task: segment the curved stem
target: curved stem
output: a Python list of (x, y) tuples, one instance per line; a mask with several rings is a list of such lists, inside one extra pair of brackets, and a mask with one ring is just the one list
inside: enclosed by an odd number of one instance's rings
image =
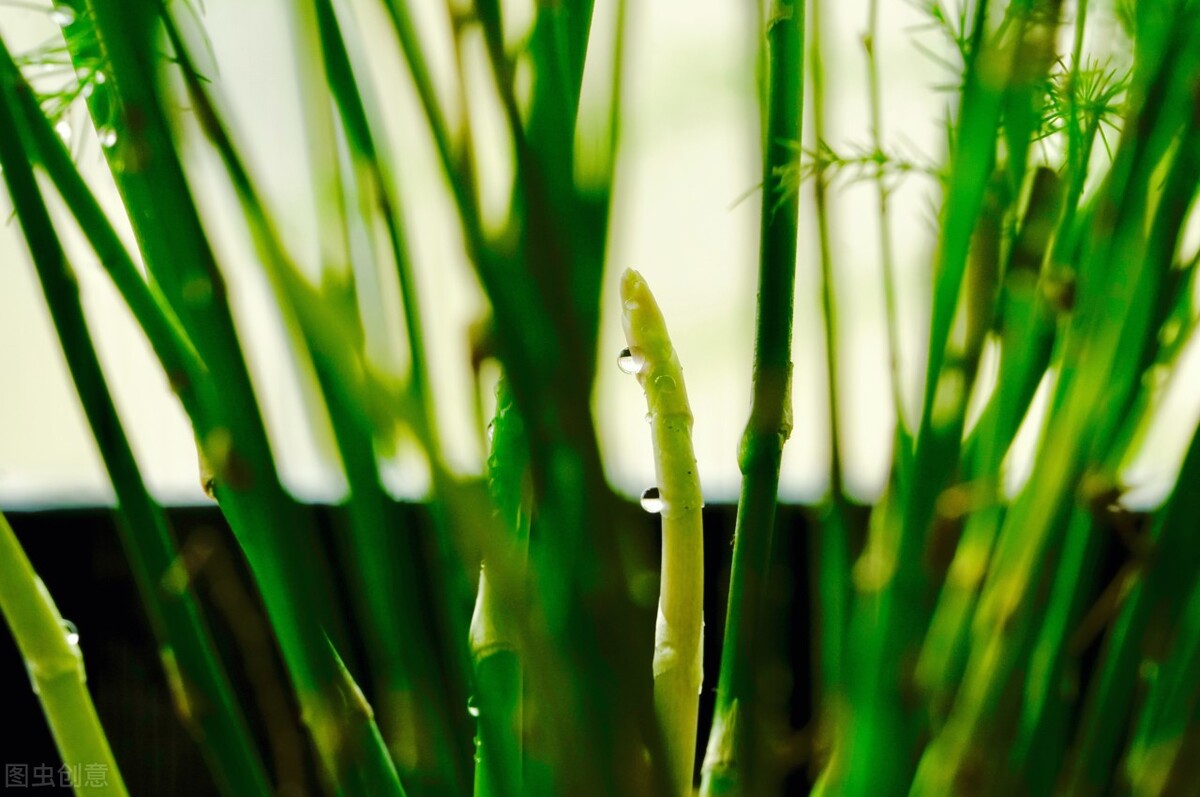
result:
[[(38, 695), (57, 746), (65, 764), (71, 767), (80, 766), (99, 776), (95, 788), (87, 788), (87, 793), (113, 797), (127, 797), (127, 792), (87, 688), (82, 658), (76, 635), (67, 628), (54, 602), (26, 556), (6, 518), (0, 513), (0, 610), (11, 630), (29, 671), (34, 691)], [(80, 782), (77, 791), (85, 788)]]
[(661, 581), (653, 663), (655, 708), (667, 750), (675, 795), (690, 795), (692, 787), (700, 690), (702, 682), (703, 586), (704, 581), (702, 499), (698, 469), (691, 438), (693, 418), (678, 357), (672, 345), (660, 310), (644, 279), (634, 270), (625, 270), (620, 285), (625, 335), (638, 380), (645, 391), (650, 420), (663, 527)]

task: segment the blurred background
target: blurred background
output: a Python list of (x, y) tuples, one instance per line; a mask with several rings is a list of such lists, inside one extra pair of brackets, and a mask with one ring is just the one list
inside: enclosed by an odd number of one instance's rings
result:
[[(709, 504), (735, 501), (739, 482), (734, 452), (748, 413), (761, 171), (755, 96), (756, 4), (740, 0), (659, 0), (630, 3), (624, 126), (617, 180), (594, 408), (609, 478), (620, 491), (635, 496), (654, 481), (642, 391), (615, 366), (623, 342), (615, 283), (622, 268), (639, 268), (659, 298), (688, 379), (701, 477)], [(386, 110), (424, 306), (441, 430), (450, 464), (463, 474), (480, 473), (483, 455), (469, 355), (469, 330), (485, 313), (406, 71), (373, 3), (352, 2), (368, 40), (371, 71)], [(5, 223), (0, 234), (0, 505), (8, 508), (109, 503), (112, 495), (85, 423), (16, 224)], [(881, 67), (885, 149), (905, 171), (893, 177), (892, 213), (899, 314), (901, 391), (912, 416), (922, 370), (931, 254), (940, 193), (937, 178), (956, 78), (954, 48), (919, 0), (883, 1), (876, 52)], [(222, 93), (295, 258), (317, 273), (317, 235), (289, 33), (280, 0), (207, 0), (198, 10), (211, 41), (207, 73)], [(333, 501), (345, 490), (322, 408), (309, 398), (310, 366), (297, 362), (230, 196), (204, 142), (193, 139), (187, 151), (195, 186), (228, 281), (234, 309), (285, 484), (304, 500)], [(836, 175), (831, 209), (845, 478), (851, 496), (868, 501), (881, 490), (890, 458), (892, 418), (875, 186), (851, 165)], [(74, 261), (93, 333), (139, 460), (155, 494), (166, 503), (203, 502), (190, 428), (140, 332), (89, 250), (78, 244)], [(816, 501), (827, 484), (830, 425), (810, 182), (802, 191), (801, 243), (796, 295), (794, 433), (784, 455), (781, 489), (787, 501)], [(871, 152), (864, 37), (867, 1), (824, 3), (823, 36), (828, 81), (826, 141), (849, 159)], [(1191, 345), (1181, 375), (1164, 385), (1165, 406), (1128, 473), (1132, 503), (1152, 503), (1165, 494), (1185, 442), (1171, 431), (1200, 410), (1198, 353)], [(479, 91), (469, 97), (481, 151), (479, 166), (485, 201), (498, 221), (511, 179), (502, 153), (488, 153), (489, 132), (503, 125), (497, 108), (490, 106), (482, 49), (465, 56)], [(54, 43), (61, 23), (42, 2), (0, 2), (0, 31), (17, 52)], [(97, 135), (80, 106), (58, 128), (118, 219), (117, 194), (106, 174)], [(452, 51), (443, 0), (411, 0), (442, 91), (449, 92)], [(381, 366), (403, 374), (407, 366), (398, 301), (367, 330), (371, 355)], [(389, 487), (399, 498), (420, 499), (429, 479), (415, 447), (402, 447), (385, 469)], [(1092, 10), (1093, 54), (1118, 58), (1122, 40), (1108, 3)], [(579, 149), (588, 152), (589, 113), (596, 114), (607, 65), (588, 61)], [(69, 68), (47, 65), (31, 75), (43, 91), (67, 90), (75, 79)], [(1027, 423), (1010, 464), (1010, 484), (1021, 479), (1020, 454), (1036, 442), (1036, 423)], [(595, 37), (609, 41), (614, 0), (596, 0)], [(534, 3), (506, 2), (510, 29), (520, 31)], [(806, 148), (814, 148), (810, 118), (805, 119)], [(495, 374), (483, 374), (485, 406)], [(0, 214), (11, 217), (7, 196), (0, 196)]]

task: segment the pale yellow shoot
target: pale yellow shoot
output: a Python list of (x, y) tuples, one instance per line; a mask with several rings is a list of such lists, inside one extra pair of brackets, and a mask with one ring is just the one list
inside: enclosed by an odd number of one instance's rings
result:
[(635, 374), (647, 397), (663, 526), (661, 583), (653, 665), (655, 707), (669, 757), (675, 794), (690, 795), (694, 764), (699, 696), (702, 680), (703, 590), (703, 535), (701, 511), (703, 502), (691, 435), (693, 419), (685, 388), (681, 365), (669, 338), (663, 316), (645, 280), (634, 270), (625, 270), (620, 283), (624, 330), (629, 349), (622, 357), (622, 368)]

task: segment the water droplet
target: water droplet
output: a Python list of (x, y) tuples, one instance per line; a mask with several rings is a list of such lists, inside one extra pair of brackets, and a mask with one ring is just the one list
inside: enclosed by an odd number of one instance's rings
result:
[(102, 71), (98, 70), (94, 72), (93, 78), (93, 82), (97, 85), (101, 85), (105, 84), (107, 79), (106, 74)]
[(117, 143), (117, 136), (116, 132), (112, 127), (104, 126), (99, 129), (97, 133), (100, 145), (107, 150), (111, 148)]
[(467, 711), (470, 716), (478, 718), (481, 712), (474, 695), (468, 697)]
[(677, 383), (672, 376), (664, 374), (657, 377), (654, 382), (655, 387), (662, 392), (671, 392), (677, 389)]
[(654, 417), (651, 412), (647, 412), (644, 417), (644, 419), (648, 424), (652, 424)]
[(76, 18), (74, 10), (66, 6), (58, 6), (51, 13), (53, 21), (60, 27), (66, 28), (75, 22)]
[(639, 302), (631, 299), (624, 302), (623, 305), (624, 310), (629, 311), (633, 311), (639, 308), (640, 306)]
[(486, 429), (486, 437), (489, 444), (493, 442), (495, 431), (495, 424), (494, 420), (488, 422)]
[(660, 513), (664, 509), (665, 503), (661, 497), (659, 487), (655, 486), (646, 489), (641, 496), (640, 503), (644, 510), (651, 513)]
[(73, 647), (77, 647), (80, 639), (77, 627), (70, 621), (65, 619), (60, 622), (66, 635), (67, 644)]
[(72, 128), (69, 122), (62, 120), (55, 125), (55, 131), (64, 142), (69, 142), (72, 135)]
[(635, 374), (641, 371), (645, 364), (645, 360), (644, 353), (636, 347), (622, 349), (618, 357), (618, 366), (624, 373), (631, 374)]

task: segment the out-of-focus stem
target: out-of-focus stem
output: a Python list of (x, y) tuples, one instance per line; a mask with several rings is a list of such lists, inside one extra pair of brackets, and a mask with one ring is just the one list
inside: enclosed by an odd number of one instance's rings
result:
[(897, 446), (896, 463), (902, 466), (911, 453), (912, 438), (904, 408), (903, 391), (900, 364), (900, 340), (899, 317), (890, 218), (890, 190), (887, 183), (884, 161), (884, 134), (881, 92), (880, 69), (876, 50), (878, 33), (879, 0), (869, 0), (867, 32), (863, 40), (867, 63), (870, 131), (874, 156), (877, 160), (873, 177), (876, 185), (880, 244), (880, 258), (884, 289), (885, 311), (888, 332), (887, 337), (893, 403), (896, 416)]
[[(838, 733), (836, 707), (844, 692), (844, 662), (849, 611), (851, 555), (842, 472), (838, 354), (838, 329), (825, 162), (818, 160), (813, 182), (821, 280), (821, 302), (824, 331), (827, 393), (830, 435), (829, 489), (821, 515), (817, 545), (817, 606), (819, 693), (822, 733)], [(823, 32), (821, 21), (822, 1), (813, 0), (810, 24), (812, 31), (809, 54), (812, 122), (818, 148), (825, 137), (825, 78), (821, 45)]]

